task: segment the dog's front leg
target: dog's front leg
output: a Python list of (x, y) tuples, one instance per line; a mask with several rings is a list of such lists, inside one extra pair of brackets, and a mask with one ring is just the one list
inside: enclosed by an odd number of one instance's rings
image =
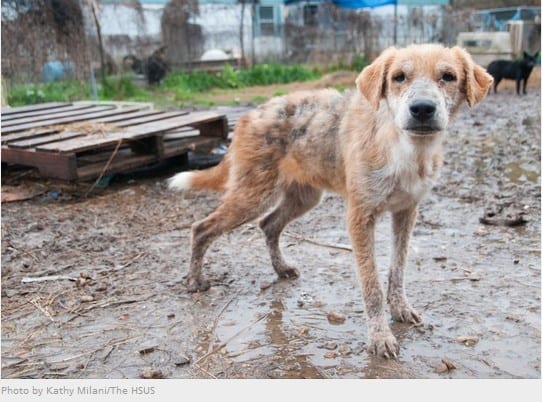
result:
[(393, 320), (401, 322), (408, 322), (416, 324), (421, 322), (420, 316), (409, 304), (405, 295), (404, 286), (404, 271), (407, 259), (409, 239), (416, 220), (417, 212), (417, 207), (413, 207), (392, 214), (393, 248), (388, 279), (388, 288), (387, 299)]
[(357, 202), (350, 199), (348, 210), (348, 223), (349, 231), (358, 266), (363, 298), (368, 322), (369, 352), (388, 358), (397, 356), (399, 347), (385, 317), (384, 310), (383, 293), (378, 278), (374, 255), (374, 238), (376, 215), (375, 211), (367, 211)]

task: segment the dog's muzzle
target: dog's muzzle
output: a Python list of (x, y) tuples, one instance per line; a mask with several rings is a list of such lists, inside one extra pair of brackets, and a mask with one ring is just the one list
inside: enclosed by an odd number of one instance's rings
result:
[(413, 132), (414, 134), (421, 135), (431, 134), (443, 129), (435, 117), (437, 109), (436, 103), (430, 100), (414, 100), (409, 106), (410, 117), (406, 126), (406, 130)]

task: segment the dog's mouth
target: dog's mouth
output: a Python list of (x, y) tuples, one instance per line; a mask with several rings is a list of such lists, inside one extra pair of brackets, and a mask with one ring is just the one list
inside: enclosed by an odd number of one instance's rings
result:
[(434, 135), (442, 131), (444, 129), (439, 126), (435, 125), (425, 125), (415, 124), (411, 124), (404, 128), (410, 135), (419, 136), (427, 136)]

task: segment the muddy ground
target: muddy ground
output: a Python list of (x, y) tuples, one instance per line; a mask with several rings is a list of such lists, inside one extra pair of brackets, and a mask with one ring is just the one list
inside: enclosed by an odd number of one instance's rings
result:
[[(179, 378), (540, 378), (541, 335), (540, 196), (540, 81), (527, 96), (517, 97), (509, 86), (472, 109), (464, 108), (449, 131), (444, 169), (436, 187), (422, 203), (420, 217), (412, 239), (406, 281), (408, 297), (424, 320), (423, 326), (391, 324), (401, 346), (400, 359), (388, 361), (367, 354), (367, 330), (357, 278), (344, 220), (345, 204), (337, 195), (326, 194), (318, 207), (287, 227), (281, 243), (288, 260), (300, 268), (301, 278), (291, 281), (276, 281), (260, 230), (253, 223), (219, 239), (208, 252), (205, 273), (212, 283), (211, 291), (200, 294), (188, 294), (183, 283), (189, 256), (190, 223), (207, 215), (219, 204), (217, 194), (192, 191), (181, 194), (167, 191), (163, 182), (173, 171), (142, 177), (120, 178), (84, 197), (91, 183), (71, 185), (43, 180), (27, 170), (3, 168), (2, 187), (32, 188), (40, 194), (28, 200), (2, 204), (2, 378), (129, 378), (150, 377)], [(377, 227), (377, 260), (384, 289), (390, 249), (389, 217), (385, 216)], [(343, 324), (329, 321), (329, 312), (345, 316)]]

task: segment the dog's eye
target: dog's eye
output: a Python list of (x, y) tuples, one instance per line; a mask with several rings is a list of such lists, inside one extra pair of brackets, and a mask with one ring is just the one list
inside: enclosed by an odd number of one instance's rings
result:
[(405, 81), (406, 80), (406, 76), (403, 72), (399, 73), (394, 76), (393, 77), (393, 81), (400, 83)]
[(448, 82), (455, 81), (456, 79), (455, 75), (454, 75), (451, 73), (444, 73), (441, 78), (444, 81)]

